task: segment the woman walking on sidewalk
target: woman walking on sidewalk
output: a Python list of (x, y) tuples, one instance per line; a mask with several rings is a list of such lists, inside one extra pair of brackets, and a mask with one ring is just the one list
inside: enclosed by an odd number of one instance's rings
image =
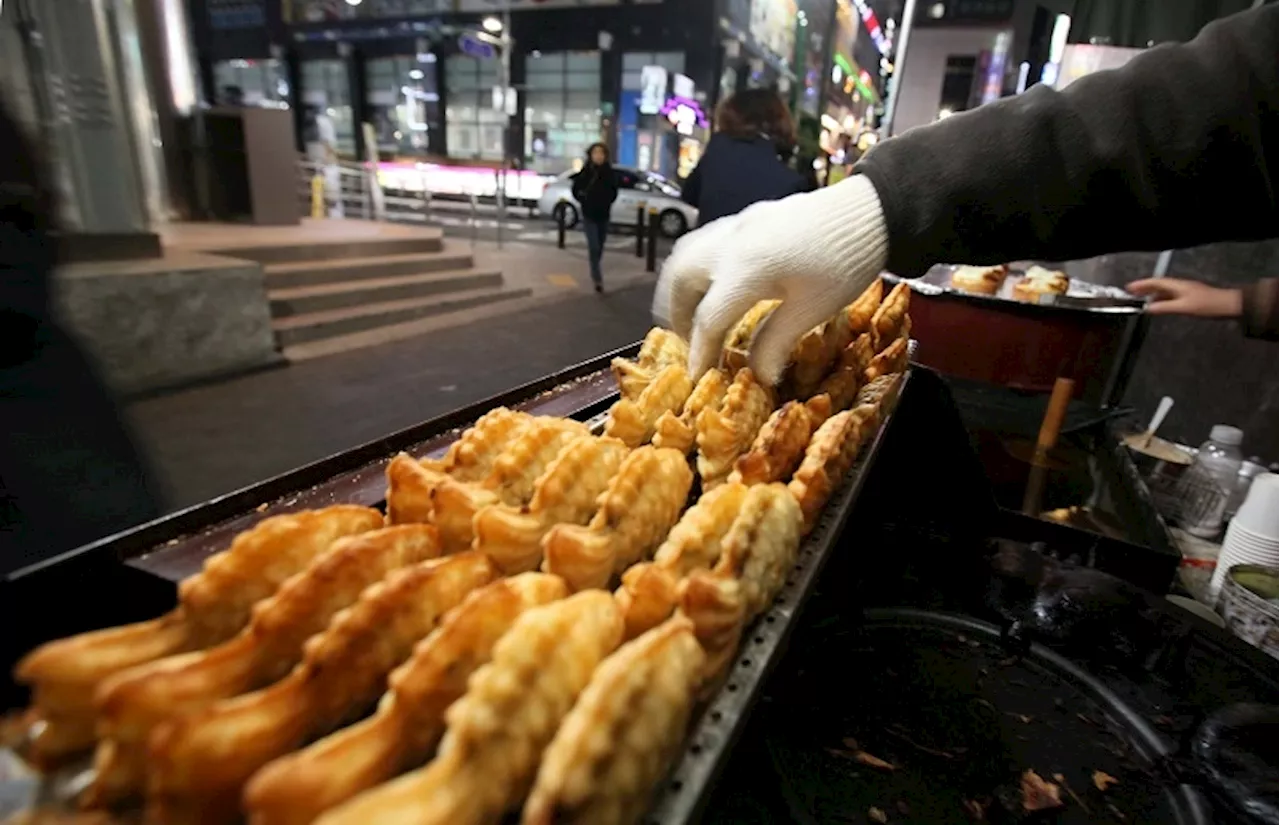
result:
[(615, 174), (610, 164), (608, 147), (601, 143), (595, 143), (587, 150), (587, 161), (583, 168), (572, 177), (572, 193), (580, 206), (584, 231), (588, 247), (591, 277), (596, 293), (603, 293), (601, 259), (608, 230), (611, 208), (618, 195), (618, 187)]

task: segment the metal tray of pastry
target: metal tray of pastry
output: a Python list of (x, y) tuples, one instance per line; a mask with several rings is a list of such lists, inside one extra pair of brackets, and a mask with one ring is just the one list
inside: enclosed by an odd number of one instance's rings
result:
[(918, 278), (908, 279), (888, 273), (883, 276), (888, 283), (895, 284), (904, 281), (918, 294), (929, 296), (948, 295), (970, 300), (1003, 305), (1034, 306), (1108, 313), (1129, 314), (1141, 313), (1145, 306), (1145, 301), (1133, 297), (1118, 288), (1071, 278), (1068, 292), (1063, 295), (1042, 295), (1038, 303), (1024, 302), (1013, 297), (1012, 286), (1036, 262), (1020, 261), (1010, 263), (1008, 275), (997, 294), (990, 295), (962, 290), (951, 285), (951, 277), (958, 267), (954, 265), (936, 265)]
[(909, 369), (882, 404), (879, 428), (860, 453), (841, 486), (832, 495), (815, 526), (801, 544), (794, 567), (771, 607), (743, 632), (741, 647), (722, 687), (699, 707), (682, 751), (663, 784), (655, 792), (651, 808), (642, 821), (648, 825), (681, 825), (698, 821), (733, 748), (746, 725), (750, 711), (762, 694), (767, 680), (784, 653), (799, 616), (833, 550), (837, 547), (844, 527), (890, 427), (898, 401), (907, 390), (911, 377)]

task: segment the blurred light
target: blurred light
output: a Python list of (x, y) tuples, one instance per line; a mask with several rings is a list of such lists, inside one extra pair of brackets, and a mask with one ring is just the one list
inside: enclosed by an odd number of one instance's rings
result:
[(534, 49), (530, 54), (530, 56), (536, 59), (542, 57), (542, 54), (540, 50)]
[(410, 78), (416, 80), (420, 80), (424, 78), (424, 71), (417, 69), (411, 69), (408, 74)]
[(1020, 94), (1025, 91), (1029, 74), (1030, 64), (1028, 61), (1023, 61), (1019, 67), (1018, 81), (1016, 87), (1016, 93)]
[(937, 119), (940, 120), (946, 119), (954, 114), (953, 110), (949, 108), (943, 108), (938, 111)]
[(326, 109), (326, 114), (330, 117), (336, 116), (336, 111), (334, 107), (330, 107)]
[(346, 0), (346, 3), (351, 6), (357, 6), (361, 4), (362, 0)]
[(840, 65), (833, 65), (831, 75), (832, 82), (838, 84), (843, 80), (843, 74)]
[(928, 15), (933, 19), (940, 19), (945, 15), (946, 11), (945, 3), (934, 3), (928, 10)]
[(887, 75), (893, 73), (895, 67), (892, 61), (887, 58), (882, 57), (880, 61), (880, 68), (882, 73)]
[(484, 18), (481, 25), (487, 31), (491, 33), (497, 33), (503, 30), (503, 24), (501, 20), (495, 16), (489, 16)]
[(816, 171), (820, 171), (825, 165), (824, 161), (820, 158), (815, 158), (812, 163), (812, 168)]
[(420, 63), (435, 63), (437, 60), (436, 54), (429, 52), (417, 54), (417, 61)]
[(1061, 63), (1071, 23), (1071, 16), (1063, 14), (1056, 16), (1052, 34), (1048, 62), (1056, 64)]
[(821, 115), (820, 122), (823, 127), (831, 131), (840, 131), (840, 124), (830, 115), (825, 113)]

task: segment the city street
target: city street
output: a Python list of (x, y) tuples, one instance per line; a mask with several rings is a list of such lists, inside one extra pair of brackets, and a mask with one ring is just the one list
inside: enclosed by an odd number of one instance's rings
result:
[(134, 401), (125, 412), (165, 491), (170, 510), (195, 504), (434, 417), (640, 339), (649, 326), (653, 279), (634, 256), (608, 252), (604, 262), (608, 292), (600, 297), (590, 291), (584, 248), (558, 250), (545, 244), (505, 243), (503, 248), (481, 242), (474, 247), (477, 260), (501, 267), (508, 281), (533, 288), (532, 297), (490, 312), (477, 311), (423, 324), (417, 334), (219, 382)]

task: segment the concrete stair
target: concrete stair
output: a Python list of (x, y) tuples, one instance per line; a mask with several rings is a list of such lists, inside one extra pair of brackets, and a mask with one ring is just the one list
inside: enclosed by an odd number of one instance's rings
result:
[(475, 308), (507, 303), (530, 296), (532, 290), (508, 288), (500, 270), (476, 268), (470, 247), (446, 242), (440, 229), (423, 229), (396, 236), (336, 237), (331, 240), (309, 238), (304, 242), (270, 242), (213, 252), (262, 264), (276, 342), (290, 360), (381, 343), (405, 335), (406, 331), (430, 318), (432, 326), (448, 326), (454, 313), (459, 323)]

